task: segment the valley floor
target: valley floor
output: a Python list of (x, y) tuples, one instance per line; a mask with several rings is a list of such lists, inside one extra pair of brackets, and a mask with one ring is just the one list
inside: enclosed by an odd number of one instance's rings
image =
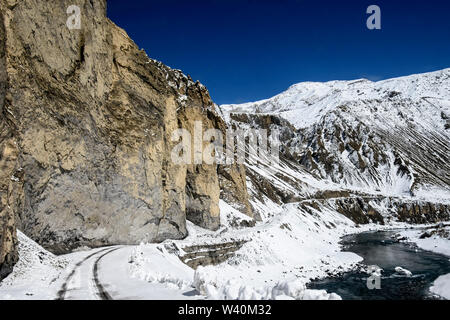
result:
[[(0, 283), (0, 299), (239, 299), (340, 299), (339, 295), (321, 290), (309, 290), (305, 286), (310, 280), (340, 273), (357, 267), (362, 258), (353, 253), (340, 251), (339, 239), (346, 234), (391, 228), (411, 228), (408, 224), (392, 223), (388, 226), (370, 225), (358, 226), (338, 213), (332, 211), (314, 215), (298, 211), (295, 204), (286, 205), (282, 208), (273, 208), (274, 212), (262, 222), (251, 228), (233, 228), (231, 224), (248, 218), (221, 201), (222, 228), (214, 233), (189, 224), (189, 237), (179, 241), (166, 241), (160, 244), (141, 244), (137, 246), (115, 246), (84, 250), (57, 257), (48, 252), (19, 232), (20, 248), (20, 260), (10, 275)], [(422, 248), (450, 256), (450, 241), (431, 231), (427, 226), (419, 226), (412, 229), (405, 229), (399, 233)], [(193, 260), (203, 257), (214, 256), (225, 249), (216, 250), (208, 256), (208, 251), (216, 244), (218, 248), (224, 248), (223, 244), (242, 243), (237, 250), (227, 261), (214, 266), (198, 267), (195, 271), (179, 259), (189, 264), (189, 256)], [(449, 275), (437, 279), (430, 291), (449, 299)], [(419, 238), (426, 230), (430, 230), (430, 236), (423, 239)]]

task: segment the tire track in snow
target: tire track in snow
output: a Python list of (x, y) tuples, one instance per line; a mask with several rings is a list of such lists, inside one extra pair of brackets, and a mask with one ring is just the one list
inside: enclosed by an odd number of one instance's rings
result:
[(93, 271), (93, 276), (94, 282), (98, 292), (98, 296), (99, 296), (101, 300), (113, 300), (113, 299), (110, 294), (106, 291), (105, 287), (101, 284), (98, 278), (98, 265), (102, 258), (107, 255), (119, 249), (120, 249), (120, 247), (118, 248), (112, 249), (103, 254), (99, 257), (97, 259), (94, 264)]
[(76, 272), (79, 267), (83, 265), (87, 260), (96, 255), (100, 253), (109, 249), (111, 248), (106, 248), (101, 250), (100, 250), (93, 253), (87, 256), (83, 259), (77, 263), (71, 272), (67, 277), (60, 290), (58, 291), (56, 300), (64, 300), (68, 289), (68, 285), (69, 283), (72, 279)]

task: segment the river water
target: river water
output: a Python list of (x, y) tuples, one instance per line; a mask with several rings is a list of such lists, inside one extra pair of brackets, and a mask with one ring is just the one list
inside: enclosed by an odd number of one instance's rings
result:
[[(342, 239), (343, 250), (356, 253), (364, 259), (362, 263), (366, 265), (375, 265), (383, 269), (380, 280), (380, 289), (369, 289), (367, 285), (368, 273), (363, 271), (351, 271), (337, 277), (332, 277), (314, 281), (308, 285), (310, 289), (322, 289), (339, 294), (344, 300), (363, 299), (439, 299), (429, 292), (429, 288), (437, 277), (450, 273), (450, 258), (443, 255), (419, 249), (414, 244), (400, 242), (393, 237), (397, 232), (391, 231), (379, 231), (377, 232), (368, 232), (347, 236)], [(397, 265), (412, 272), (410, 277), (394, 272)]]

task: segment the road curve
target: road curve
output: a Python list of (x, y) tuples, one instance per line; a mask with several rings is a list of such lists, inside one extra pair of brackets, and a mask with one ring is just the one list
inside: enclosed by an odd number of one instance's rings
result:
[(108, 254), (119, 249), (120, 248), (113, 248), (109, 247), (97, 251), (87, 256), (77, 263), (62, 285), (59, 291), (58, 291), (56, 300), (65, 300), (68, 289), (69, 284), (78, 269), (81, 267), (92, 257), (103, 253), (100, 257), (97, 258), (92, 269), (92, 278), (96, 287), (97, 291), (97, 295), (100, 299), (105, 300), (112, 300), (112, 298), (108, 292), (106, 291), (104, 287), (100, 282), (98, 278), (98, 265), (101, 259)]

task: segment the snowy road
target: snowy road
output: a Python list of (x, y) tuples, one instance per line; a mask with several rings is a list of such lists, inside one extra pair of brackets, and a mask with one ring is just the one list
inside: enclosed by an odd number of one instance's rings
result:
[(88, 252), (75, 263), (72, 269), (65, 279), (57, 294), (57, 300), (85, 300), (146, 299), (195, 299), (192, 289), (186, 290), (180, 290), (176, 288), (168, 288), (165, 284), (150, 283), (141, 279), (130, 277), (129, 266), (129, 262), (130, 256), (135, 246), (116, 246), (97, 249)]
[(102, 258), (114, 251), (120, 249), (120, 247), (109, 248), (111, 247), (98, 250), (90, 254), (77, 263), (71, 272), (68, 276), (58, 292), (57, 300), (74, 299), (82, 299), (88, 297), (94, 298), (96, 297), (103, 300), (112, 300), (112, 298), (98, 278), (98, 274), (99, 264)]
[[(285, 212), (276, 215), (263, 224), (256, 226), (251, 236), (252, 240), (240, 249), (239, 264), (227, 263), (195, 271), (180, 260), (179, 256), (173, 253), (172, 248), (211, 242), (214, 235), (188, 224), (191, 237), (202, 238), (200, 242), (192, 242), (188, 239), (164, 244), (143, 244), (132, 246), (123, 245), (83, 250), (60, 256), (53, 255), (18, 231), (21, 257), (12, 274), (0, 283), (0, 299), (67, 300), (99, 300), (103, 299), (124, 300), (132, 299), (139, 300), (241, 299), (275, 299), (279, 297), (300, 299), (330, 299), (335, 297), (323, 290), (305, 290), (304, 284), (309, 278), (322, 276), (329, 270), (347, 270), (347, 266), (364, 259), (355, 253), (342, 251), (336, 242), (342, 235), (356, 229), (347, 228), (344, 218), (330, 214), (317, 216), (299, 215), (292, 206), (287, 206)], [(448, 254), (449, 240), (436, 237), (418, 239), (424, 230), (407, 230), (405, 236), (425, 249)], [(446, 297), (448, 278), (443, 276), (434, 285), (434, 292)], [(408, 264), (408, 259), (394, 259), (405, 262), (401, 265), (412, 271), (414, 276), (421, 273)], [(233, 239), (243, 239), (242, 230), (234, 230)], [(325, 229), (330, 222), (336, 225), (335, 229)], [(325, 288), (330, 292), (337, 292), (341, 285), (336, 288)], [(365, 230), (360, 226), (358, 234)], [(393, 266), (384, 269), (393, 271)], [(231, 241), (228, 237), (221, 242)]]

